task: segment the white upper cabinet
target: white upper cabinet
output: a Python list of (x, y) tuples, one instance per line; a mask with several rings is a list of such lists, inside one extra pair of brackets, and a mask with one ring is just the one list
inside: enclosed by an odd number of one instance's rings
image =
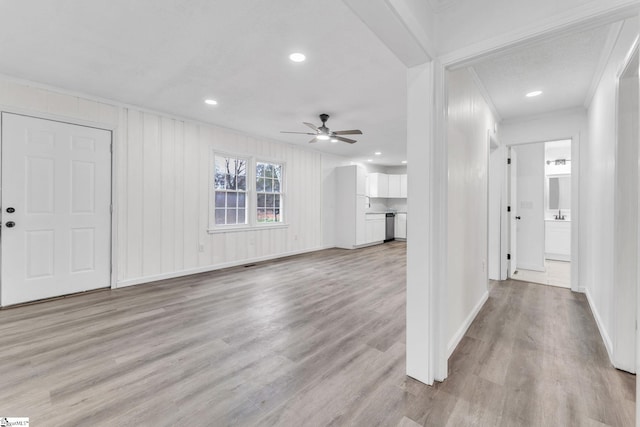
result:
[(407, 175), (405, 174), (401, 175), (400, 174), (401, 182), (400, 189), (401, 187), (400, 193), (400, 197), (403, 198), (407, 198)]
[(368, 194), (370, 197), (383, 198), (407, 198), (407, 174), (399, 175), (389, 175), (381, 173), (371, 173), (367, 176), (368, 182)]
[(388, 175), (388, 196), (386, 197), (393, 198), (397, 198), (401, 197), (401, 175)]
[(380, 173), (370, 173), (369, 176), (369, 196), (372, 197), (384, 198), (388, 197), (389, 188), (389, 184), (388, 175)]

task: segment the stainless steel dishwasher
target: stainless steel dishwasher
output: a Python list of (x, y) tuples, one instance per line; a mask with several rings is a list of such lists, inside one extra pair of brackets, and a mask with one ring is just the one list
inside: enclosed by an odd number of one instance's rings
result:
[(394, 240), (395, 232), (395, 213), (386, 213), (385, 239), (384, 242), (386, 242)]

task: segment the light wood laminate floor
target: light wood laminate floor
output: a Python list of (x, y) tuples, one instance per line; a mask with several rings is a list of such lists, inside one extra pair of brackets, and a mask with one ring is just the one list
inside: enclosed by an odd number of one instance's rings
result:
[(611, 368), (584, 296), (560, 288), (511, 282), (492, 283), (489, 299), (450, 360), (450, 378), (432, 388), (405, 377), (405, 242), (396, 242), (354, 251), (335, 249), (259, 264), (117, 290), (100, 292), (0, 311), (0, 416), (29, 416), (33, 426), (234, 426), (467, 426), (633, 426), (635, 377)]

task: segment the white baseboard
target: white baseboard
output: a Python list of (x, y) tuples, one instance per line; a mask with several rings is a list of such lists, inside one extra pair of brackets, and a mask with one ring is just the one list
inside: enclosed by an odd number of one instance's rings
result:
[(178, 271), (118, 281), (113, 288), (120, 288), (143, 284), (162, 280), (180, 277), (207, 272), (259, 262), (265, 261), (313, 252), (330, 248), (328, 247), (321, 247), (308, 249), (258, 257), (218, 264)]
[(545, 259), (561, 261), (570, 262), (571, 260), (571, 256), (566, 254), (550, 253), (545, 253)]
[(540, 265), (530, 264), (524, 264), (518, 263), (517, 268), (518, 269), (522, 269), (534, 271), (545, 272), (545, 268), (544, 264)]
[(612, 342), (604, 326), (601, 318), (599, 313), (594, 304), (592, 298), (588, 289), (585, 290), (586, 297), (597, 325), (606, 348), (611, 364), (615, 366), (613, 355), (613, 351)]
[(485, 291), (481, 298), (465, 320), (461, 326), (456, 332), (448, 344), (447, 355), (447, 359), (450, 358), (453, 352), (456, 348), (464, 336), (473, 321), (488, 299), (489, 294), (488, 291)]

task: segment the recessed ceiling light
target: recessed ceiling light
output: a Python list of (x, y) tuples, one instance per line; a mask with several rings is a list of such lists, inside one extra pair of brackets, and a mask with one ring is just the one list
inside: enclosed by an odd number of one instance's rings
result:
[(215, 100), (211, 99), (206, 99), (204, 102), (209, 105), (216, 105), (219, 103)]
[(291, 53), (289, 57), (291, 61), (296, 62), (302, 62), (306, 60), (306, 56), (304, 54), (300, 53)]
[(407, 160), (404, 160), (400, 163), (404, 164), (407, 164)]
[(374, 160), (370, 159), (367, 159), (368, 162), (372, 162)]
[(328, 140), (331, 138), (327, 135), (320, 134), (319, 136), (318, 134), (316, 138), (319, 140)]
[(379, 152), (375, 152), (374, 154), (377, 156), (381, 155), (383, 153)]
[(526, 94), (526, 97), (534, 97), (538, 96), (542, 94), (542, 91), (538, 90), (537, 91), (533, 91)]

